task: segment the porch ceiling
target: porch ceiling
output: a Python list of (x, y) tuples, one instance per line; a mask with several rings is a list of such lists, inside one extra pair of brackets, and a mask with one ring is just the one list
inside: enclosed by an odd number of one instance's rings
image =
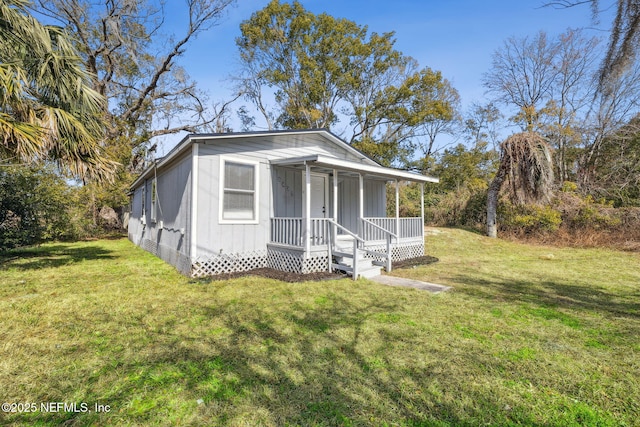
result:
[(322, 155), (309, 155), (311, 156), (295, 157), (283, 159), (273, 160), (270, 163), (274, 165), (291, 166), (301, 166), (308, 165), (320, 167), (328, 169), (335, 169), (341, 171), (348, 171), (390, 180), (403, 180), (415, 182), (427, 182), (438, 183), (440, 179), (415, 173), (379, 166), (358, 163)]

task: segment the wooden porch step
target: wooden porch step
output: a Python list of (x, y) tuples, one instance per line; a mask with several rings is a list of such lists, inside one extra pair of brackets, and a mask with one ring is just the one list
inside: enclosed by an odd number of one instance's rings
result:
[[(359, 249), (357, 253), (358, 267), (358, 277), (370, 278), (378, 276), (381, 274), (381, 267), (377, 265), (373, 265), (373, 259), (364, 257), (364, 252)], [(336, 263), (332, 263), (332, 268), (339, 270), (344, 271), (353, 275), (353, 252), (344, 252), (334, 251), (332, 255), (336, 258)], [(357, 280), (357, 277), (353, 278)]]
[[(359, 264), (358, 273), (358, 277), (370, 278), (380, 276), (382, 267), (373, 265), (366, 267), (361, 267)], [(336, 270), (344, 271), (353, 275), (353, 267), (349, 265), (342, 264), (336, 263), (332, 263), (332, 268)]]
[[(373, 264), (373, 260), (369, 258), (359, 257), (358, 260), (358, 267), (361, 269), (367, 268), (371, 266)], [(353, 258), (351, 257), (339, 257), (341, 256), (335, 258), (338, 264), (343, 265), (350, 267), (354, 266), (353, 265)]]

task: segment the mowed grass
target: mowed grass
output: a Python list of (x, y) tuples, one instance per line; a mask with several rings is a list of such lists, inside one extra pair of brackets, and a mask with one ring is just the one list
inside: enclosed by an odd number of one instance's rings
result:
[[(289, 283), (252, 277), (223, 281), (192, 280), (179, 275), (173, 268), (123, 239), (52, 245), (12, 253), (0, 263), (0, 401), (22, 403), (87, 403), (89, 411), (0, 413), (0, 424), (19, 425), (289, 425), (458, 426), (497, 425), (591, 426), (640, 425), (640, 256), (636, 253), (527, 246), (484, 237), (457, 229), (440, 229), (427, 238), (427, 253), (440, 259), (437, 263), (391, 272), (396, 275), (450, 285), (455, 290), (435, 295), (412, 289), (386, 287), (366, 280)], [(94, 412), (95, 404), (109, 405), (110, 412)]]

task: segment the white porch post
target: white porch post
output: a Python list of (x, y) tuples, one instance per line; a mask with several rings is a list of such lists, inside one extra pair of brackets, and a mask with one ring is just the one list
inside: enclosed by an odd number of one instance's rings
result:
[(333, 169), (333, 220), (337, 222), (338, 216), (338, 171), (337, 169)]
[(304, 212), (304, 221), (305, 225), (304, 230), (304, 235), (305, 259), (309, 259), (310, 249), (311, 220), (310, 216), (311, 202), (311, 182), (310, 165), (305, 163), (305, 189)]
[(358, 235), (362, 235), (362, 223), (361, 219), (364, 218), (364, 188), (363, 177), (361, 173), (358, 173), (359, 188), (359, 192), (358, 225)]
[[(332, 218), (337, 224), (338, 218), (338, 170), (333, 168), (333, 203)], [(337, 236), (337, 227), (331, 227), (332, 233), (331, 237), (333, 242), (335, 243)]]
[(422, 237), (422, 241), (424, 242), (425, 235), (424, 231), (425, 223), (425, 219), (424, 198), (424, 183), (420, 183), (421, 189), (421, 217)]
[(399, 182), (396, 178), (395, 181), (395, 220), (396, 224), (395, 231), (396, 236), (400, 237), (400, 233), (399, 212)]
[[(328, 235), (329, 239), (328, 246), (328, 271), (331, 272), (333, 271), (333, 244), (334, 246), (336, 241), (337, 235), (337, 228), (332, 224), (328, 223)], [(333, 202), (332, 217), (333, 221), (337, 223), (338, 211), (338, 173), (337, 169), (333, 169)]]

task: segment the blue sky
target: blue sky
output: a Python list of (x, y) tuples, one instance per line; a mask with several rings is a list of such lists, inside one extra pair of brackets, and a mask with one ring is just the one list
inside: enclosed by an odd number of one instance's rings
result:
[[(463, 109), (474, 102), (484, 102), (484, 89), (481, 84), (482, 75), (490, 69), (492, 53), (501, 46), (504, 40), (512, 36), (519, 37), (532, 36), (542, 29), (553, 36), (570, 28), (587, 28), (592, 34), (607, 38), (610, 13), (603, 14), (598, 28), (592, 24), (590, 7), (586, 5), (565, 9), (542, 7), (544, 0), (341, 0), (300, 0), (304, 7), (315, 13), (325, 12), (334, 16), (347, 18), (376, 32), (395, 31), (397, 49), (417, 60), (421, 67), (427, 66), (440, 71), (461, 94)], [(201, 87), (209, 92), (212, 100), (229, 99), (231, 92), (231, 83), (227, 80), (238, 68), (235, 38), (239, 36), (239, 24), (254, 12), (266, 6), (269, 0), (238, 0), (238, 4), (228, 10), (228, 14), (219, 25), (202, 34), (188, 46), (188, 51), (180, 62)], [(170, 148), (180, 137), (169, 137), (162, 145)], [(171, 8), (178, 8), (182, 2), (174, 1)], [(170, 14), (175, 17), (179, 16), (179, 9)]]

